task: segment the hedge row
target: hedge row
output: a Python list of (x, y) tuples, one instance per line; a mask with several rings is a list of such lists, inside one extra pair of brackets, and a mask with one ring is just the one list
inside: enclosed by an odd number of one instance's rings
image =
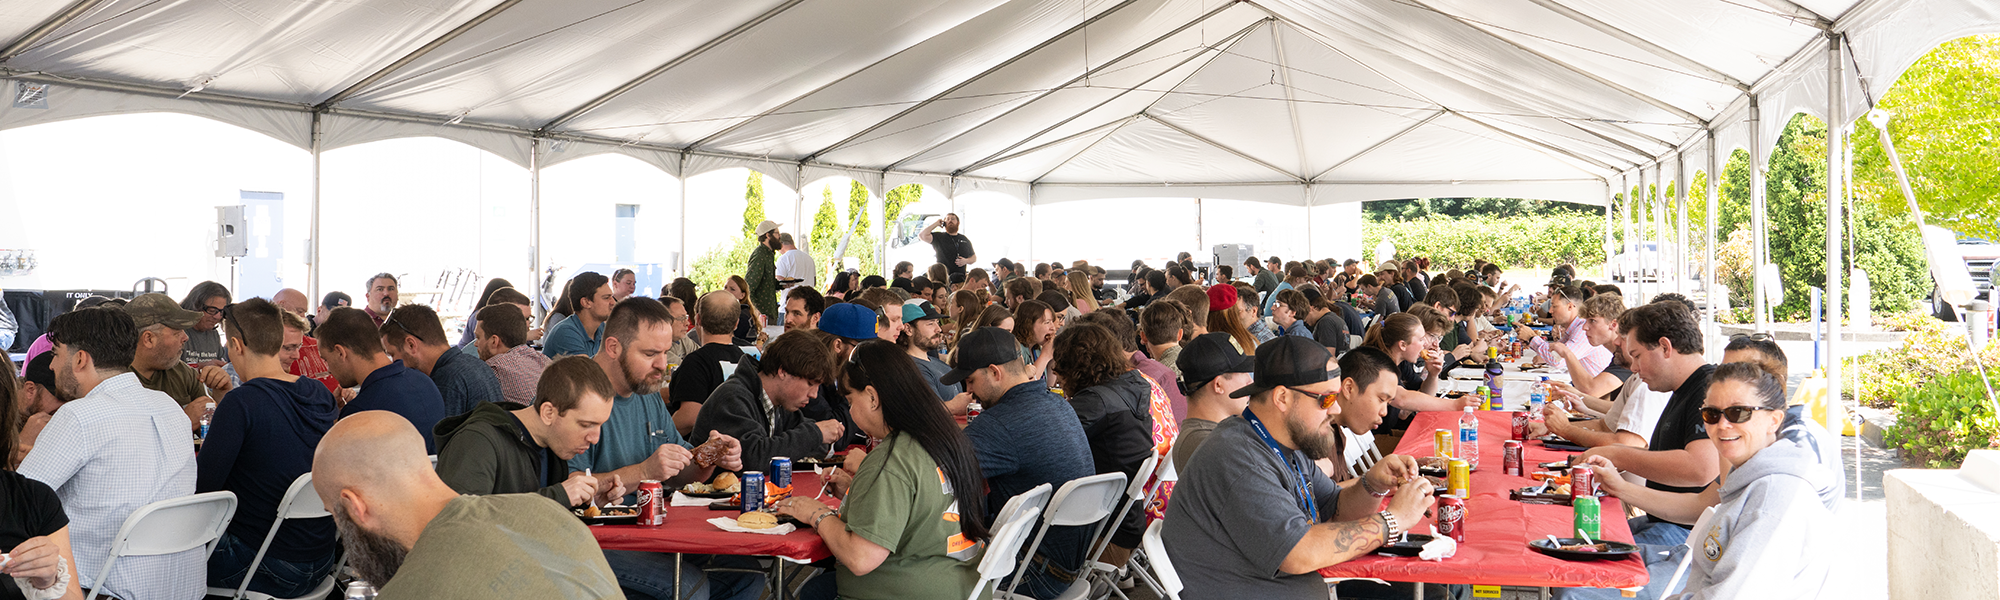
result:
[(1374, 249), (1386, 237), (1401, 256), (1428, 256), (1433, 264), (1464, 268), (1479, 259), (1519, 268), (1550, 268), (1569, 263), (1589, 271), (1606, 262), (1603, 243), (1604, 221), (1602, 215), (1553, 215), (1499, 218), (1434, 218), (1397, 222), (1367, 222), (1362, 226), (1363, 252), (1373, 265), (1388, 257), (1373, 257)]

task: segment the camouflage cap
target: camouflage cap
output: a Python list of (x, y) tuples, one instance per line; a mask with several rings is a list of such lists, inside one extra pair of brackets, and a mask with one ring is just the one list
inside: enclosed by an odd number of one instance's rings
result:
[(185, 330), (194, 327), (202, 317), (202, 313), (184, 309), (175, 301), (162, 293), (149, 293), (136, 296), (124, 306), (124, 310), (133, 320), (137, 328), (144, 329), (156, 324), (162, 324), (174, 329)]

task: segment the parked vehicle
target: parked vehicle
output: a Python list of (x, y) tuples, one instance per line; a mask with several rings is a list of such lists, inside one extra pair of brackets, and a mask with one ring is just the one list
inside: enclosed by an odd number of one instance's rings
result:
[(1655, 241), (1626, 243), (1623, 251), (1611, 258), (1607, 267), (1614, 281), (1622, 282), (1635, 281), (1658, 281), (1673, 273), (1673, 264), (1679, 257), (1678, 247), (1674, 243)]

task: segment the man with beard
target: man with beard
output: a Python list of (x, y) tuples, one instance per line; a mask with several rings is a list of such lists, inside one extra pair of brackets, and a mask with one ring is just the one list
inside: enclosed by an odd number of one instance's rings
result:
[[(1204, 558), (1178, 565), (1185, 586), (1184, 597), (1324, 598), (1328, 589), (1316, 570), (1366, 555), (1420, 520), (1431, 505), (1431, 483), (1417, 475), (1417, 462), (1406, 456), (1387, 456), (1362, 477), (1359, 493), (1345, 493), (1313, 463), (1337, 454), (1332, 424), (1342, 411), (1336, 393), (1344, 385), (1337, 372), (1328, 373), (1332, 355), (1314, 339), (1283, 335), (1256, 348), (1253, 381), (1230, 396), (1251, 398), (1246, 411), (1222, 422), (1180, 473), (1162, 534), (1171, 555)], [(1382, 496), (1392, 496), (1387, 510), (1376, 511)]]
[(589, 529), (562, 507), (532, 493), (485, 496), (461, 495), (439, 478), (425, 454), (423, 437), (405, 420), (384, 412), (367, 412), (340, 421), (324, 436), (313, 457), (314, 488), (334, 518), (339, 538), (347, 550), (346, 561), (362, 579), (379, 587), (377, 599), (590, 599), (623, 597)]
[[(966, 266), (975, 263), (977, 259), (973, 246), (967, 237), (959, 233), (961, 219), (954, 213), (948, 213), (938, 220), (931, 223), (919, 235), (920, 241), (933, 245), (937, 264), (945, 265), (949, 278), (953, 281), (957, 281), (966, 276)], [(943, 232), (937, 231), (942, 226)]]
[(15, 465), (31, 451), (42, 431), (56, 412), (64, 404), (75, 399), (64, 395), (57, 385), (52, 367), (54, 356), (52, 352), (44, 352), (29, 361), (20, 382), (21, 395), (20, 407), (27, 416), (18, 438), (13, 457)]
[(197, 371), (185, 362), (183, 348), (189, 335), (188, 330), (199, 326), (199, 321), (205, 319), (204, 313), (185, 309), (163, 294), (153, 293), (137, 296), (122, 308), (139, 330), (138, 343), (132, 355), (131, 369), (143, 387), (165, 393), (181, 406), (191, 431), (196, 430), (208, 404), (234, 387), (232, 377), (219, 366), (204, 366)]
[(818, 291), (809, 286), (797, 286), (788, 291), (786, 296), (783, 326), (786, 332), (797, 330), (810, 330), (816, 328), (825, 306), (825, 299)]
[(384, 271), (370, 278), (366, 287), (364, 311), (376, 327), (380, 327), (389, 314), (397, 305), (399, 298), (399, 283), (396, 277)]
[(811, 400), (822, 384), (832, 380), (837, 372), (832, 350), (811, 332), (797, 331), (782, 335), (770, 344), (761, 358), (745, 356), (738, 364), (733, 375), (705, 401), (691, 438), (701, 443), (718, 434), (731, 435), (741, 441), (743, 464), (766, 465), (774, 457), (798, 458), (827, 455), (828, 445), (846, 435), (845, 427), (837, 420), (811, 421), (798, 412)]
[[(650, 298), (634, 297), (612, 309), (603, 346), (592, 360), (608, 379), (613, 400), (609, 416), (600, 424), (600, 441), (567, 460), (569, 472), (589, 472), (597, 479), (614, 479), (632, 489), (641, 481), (658, 480), (668, 489), (711, 479), (717, 466), (742, 465), (739, 443), (731, 436), (713, 435), (703, 437), (714, 447), (697, 454), (694, 446), (683, 439), (659, 394), (666, 378), (666, 352), (673, 342), (673, 316), (664, 304)], [(672, 575), (675, 565), (672, 555), (644, 552), (604, 551), (626, 594), (638, 598), (676, 598)], [(761, 589), (763, 576), (732, 573), (706, 577), (710, 598), (753, 598)], [(680, 597), (685, 598), (704, 583), (703, 577), (683, 577)], [(709, 557), (687, 557), (687, 564), (697, 570), (710, 563)], [(720, 566), (739, 567), (743, 564), (724, 560)]]
[(749, 257), (744, 278), (747, 285), (748, 300), (760, 314), (767, 317), (781, 314), (777, 304), (778, 285), (776, 267), (776, 253), (782, 246), (778, 229), (780, 224), (765, 219), (756, 229), (755, 234), (758, 244)]
[(944, 333), (938, 322), (944, 316), (937, 312), (931, 302), (909, 302), (900, 307), (900, 317), (905, 327), (897, 342), (916, 363), (925, 380), (954, 413), (963, 413), (971, 400), (960, 384), (944, 384), (942, 379), (952, 368), (939, 357), (944, 345)]
[(197, 471), (185, 417), (167, 394), (142, 387), (131, 366), (139, 332), (131, 317), (117, 308), (102, 307), (71, 311), (55, 318), (49, 325), (55, 383), (62, 396), (76, 398), (51, 417), (38, 442), (19, 467), (20, 474), (53, 487), (71, 524), (71, 545), (76, 562), (71, 572), (82, 587), (120, 598), (194, 600), (202, 597), (205, 586), (205, 550), (198, 548), (170, 554), (123, 557), (105, 580), (97, 580), (120, 527), (133, 510), (151, 503), (194, 494)]

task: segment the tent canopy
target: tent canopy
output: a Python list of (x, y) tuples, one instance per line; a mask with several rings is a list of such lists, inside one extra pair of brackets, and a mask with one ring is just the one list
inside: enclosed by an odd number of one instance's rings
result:
[[(1825, 111), (1827, 33), (1845, 35), (1850, 73), (1847, 115), (1857, 115), (1923, 53), (1944, 40), (2000, 28), (2000, 6), (1978, 0), (849, 0), (236, 0), (229, 2), (149, 2), (138, 0), (9, 0), (0, 8), (0, 77), (16, 80), (0, 110), (0, 129), (117, 112), (176, 111), (209, 117), (321, 150), (398, 137), (436, 135), (475, 145), (526, 167), (607, 151), (630, 154), (680, 177), (732, 165), (755, 168), (795, 188), (814, 173), (841, 173), (863, 181), (1034, 184), (1033, 202), (1145, 195), (1173, 185), (1246, 199), (1307, 205), (1429, 195), (1502, 195), (1605, 204), (1620, 175), (1701, 153), (1707, 135), (1728, 147), (1748, 145), (1746, 113), (1754, 93), (1767, 115)], [(1774, 144), (1785, 119), (1765, 117), (1760, 144)]]

